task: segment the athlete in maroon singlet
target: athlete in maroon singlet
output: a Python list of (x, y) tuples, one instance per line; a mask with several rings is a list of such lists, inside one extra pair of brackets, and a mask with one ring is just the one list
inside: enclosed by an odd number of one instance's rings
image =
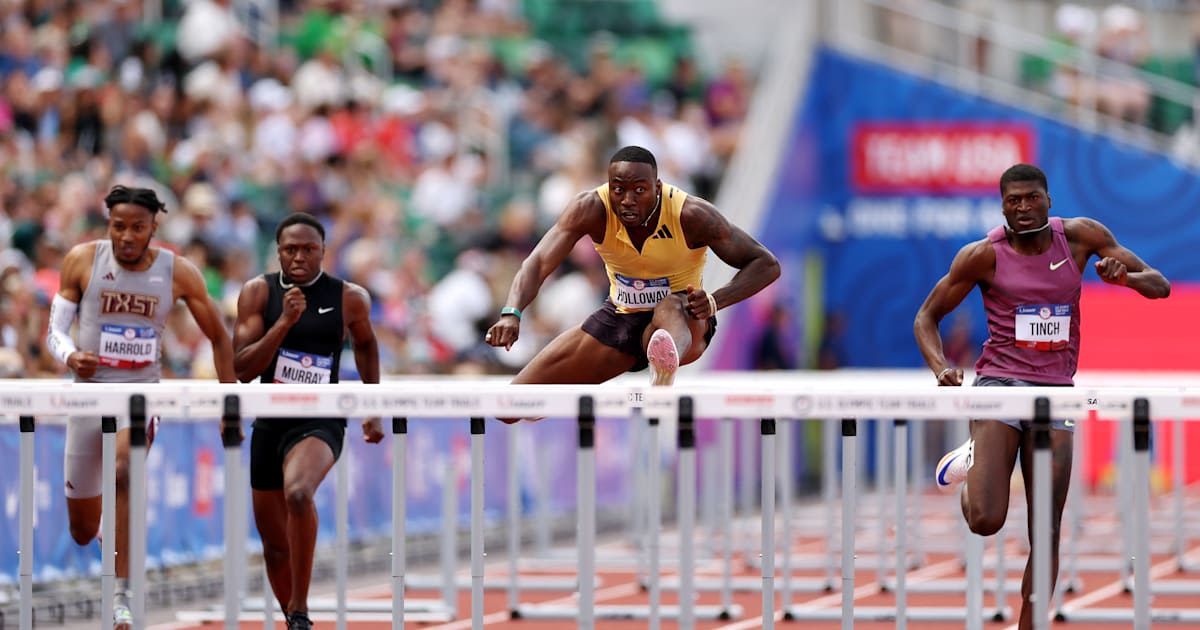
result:
[[(991, 230), (986, 238), (966, 245), (957, 254), (947, 274), (937, 282), (915, 317), (915, 338), (939, 385), (955, 386), (963, 383), (963, 369), (950, 365), (945, 357), (938, 324), (978, 285), (987, 314), (989, 337), (976, 364), (976, 386), (1072, 386), (1079, 354), (1079, 299), (1083, 272), (1093, 254), (1099, 258), (1093, 265), (1102, 281), (1131, 288), (1147, 298), (1166, 298), (1170, 292), (1168, 279), (1118, 243), (1107, 228), (1091, 218), (1049, 218), (1051, 203), (1045, 174), (1037, 167), (1018, 163), (999, 178), (1005, 224)], [(948, 491), (962, 484), (961, 507), (971, 531), (984, 536), (996, 533), (1006, 522), (1011, 475), (1019, 452), (1028, 506), (1032, 498), (1033, 442), (1028, 420), (972, 419), (970, 440), (943, 457), (936, 470), (937, 484)], [(1072, 460), (1073, 422), (1058, 420), (1051, 424), (1053, 492), (1051, 590), (1058, 572), (1059, 527), (1069, 483)], [(1032, 628), (1032, 558), (1026, 566), (1022, 587), (1021, 630)]]

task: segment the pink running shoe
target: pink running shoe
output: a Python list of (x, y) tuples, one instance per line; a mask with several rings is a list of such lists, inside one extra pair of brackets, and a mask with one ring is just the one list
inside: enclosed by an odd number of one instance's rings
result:
[(675, 374), (679, 366), (679, 358), (677, 349), (671, 334), (664, 329), (658, 329), (652, 335), (648, 343), (646, 351), (652, 377), (651, 384), (655, 386), (669, 386), (673, 384)]
[(967, 479), (967, 473), (973, 463), (973, 440), (969, 439), (958, 447), (944, 455), (939, 462), (935, 470), (936, 485), (942, 492), (950, 492)]

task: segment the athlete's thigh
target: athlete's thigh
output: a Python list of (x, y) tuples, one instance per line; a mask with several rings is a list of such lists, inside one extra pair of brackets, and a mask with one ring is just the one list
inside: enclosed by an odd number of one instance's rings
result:
[(971, 420), (971, 435), (974, 442), (973, 451), (973, 463), (968, 472), (968, 487), (971, 498), (990, 502), (1002, 502), (1007, 507), (1011, 478), (1022, 439), (1022, 431), (1002, 421), (994, 420)]
[(283, 472), (285, 499), (289, 490), (301, 488), (314, 492), (335, 464), (337, 457), (334, 451), (334, 446), (328, 443), (324, 437), (309, 434), (303, 437), (288, 449), (284, 457)]
[(602, 343), (578, 326), (562, 333), (535, 356), (513, 379), (513, 383), (524, 384), (587, 384), (602, 383), (622, 374), (634, 366), (635, 358)]
[(691, 345), (685, 350), (680, 362), (683, 365), (689, 364), (699, 359), (708, 347), (708, 342), (706, 335), (708, 331), (709, 323), (708, 318), (698, 320), (690, 317), (687, 321), (691, 336)]
[(67, 420), (64, 456), (64, 478), (65, 494), (68, 499), (84, 499), (102, 496), (102, 440), (101, 419), (97, 416), (86, 417), (72, 417)]

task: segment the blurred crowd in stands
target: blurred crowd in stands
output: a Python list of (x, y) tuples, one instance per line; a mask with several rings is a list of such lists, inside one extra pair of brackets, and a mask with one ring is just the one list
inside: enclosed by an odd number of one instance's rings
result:
[[(188, 257), (204, 271), (210, 292), (232, 320), (241, 283), (277, 265), (273, 240), (276, 223), (289, 212), (311, 212), (327, 226), (325, 269), (370, 290), (384, 373), (508, 372), (518, 368), (555, 333), (577, 324), (598, 305), (607, 284), (594, 251), (585, 240), (543, 292), (523, 322), (521, 342), (508, 354), (481, 344), (483, 331), (496, 317), (515, 269), (573, 194), (603, 182), (608, 157), (619, 145), (640, 144), (657, 154), (662, 178), (711, 199), (737, 140), (749, 98), (751, 74), (735, 60), (707, 71), (679, 44), (657, 59), (642, 54), (657, 35), (630, 0), (616, 7), (617, 26), (625, 18), (643, 46), (633, 48), (618, 30), (552, 41), (527, 13), (533, 5), (545, 13), (569, 4), (511, 0), (279, 0), (277, 16), (250, 0), (168, 0), (162, 5), (134, 0), (0, 0), (0, 377), (63, 375), (44, 349), (47, 310), (64, 252), (76, 243), (105, 236), (104, 194), (114, 183), (155, 187), (168, 204), (157, 231), (158, 244)], [(213, 377), (206, 340), (181, 306), (173, 314), (163, 359), (172, 377)]]

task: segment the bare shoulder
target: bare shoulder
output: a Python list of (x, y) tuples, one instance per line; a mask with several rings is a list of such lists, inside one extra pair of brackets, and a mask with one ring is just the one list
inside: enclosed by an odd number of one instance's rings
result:
[(252, 313), (261, 313), (265, 308), (267, 302), (268, 288), (265, 275), (258, 275), (243, 284), (240, 290), (237, 304), (239, 317)]
[(96, 240), (73, 245), (64, 257), (61, 269), (60, 280), (63, 287), (82, 288), (88, 277), (94, 260), (97, 246)]
[(689, 194), (681, 209), (680, 220), (687, 241), (691, 247), (699, 247), (728, 237), (732, 227), (727, 218), (709, 201), (703, 198)]
[(74, 266), (86, 267), (91, 265), (94, 260), (97, 246), (97, 241), (90, 241), (77, 244), (69, 249), (63, 260), (63, 269), (66, 270)]
[(265, 296), (268, 288), (265, 275), (260, 274), (244, 283), (240, 290), (240, 296)]
[(369, 292), (362, 286), (349, 281), (343, 281), (343, 299), (369, 307), (371, 300)]
[(558, 225), (571, 230), (592, 232), (595, 228), (604, 226), (606, 209), (603, 201), (596, 190), (587, 190), (576, 194), (568, 204), (558, 219)]
[(1111, 231), (1100, 222), (1089, 217), (1063, 218), (1063, 226), (1064, 234), (1069, 241), (1092, 245), (1098, 245), (1113, 239)]
[(984, 277), (994, 271), (996, 259), (994, 247), (988, 237), (968, 243), (959, 249), (952, 264), (952, 273), (956, 272), (973, 277)]

